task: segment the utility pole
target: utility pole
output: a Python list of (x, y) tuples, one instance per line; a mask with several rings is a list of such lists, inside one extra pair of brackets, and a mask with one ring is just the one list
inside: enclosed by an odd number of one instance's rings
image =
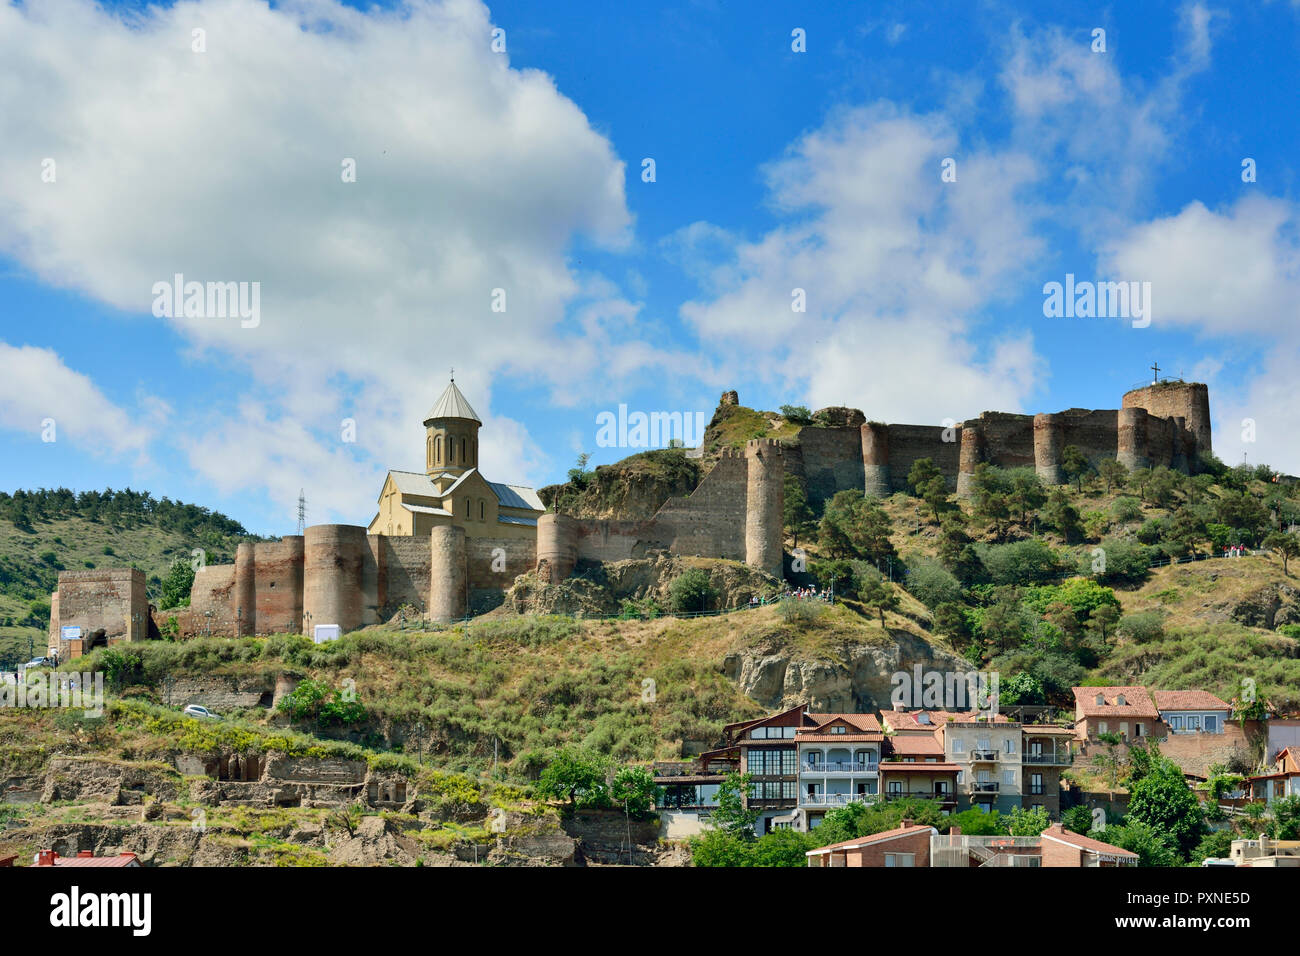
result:
[(304, 490), (300, 488), (300, 493), (298, 498), (297, 519), (297, 534), (301, 536), (305, 531), (305, 519), (306, 511)]

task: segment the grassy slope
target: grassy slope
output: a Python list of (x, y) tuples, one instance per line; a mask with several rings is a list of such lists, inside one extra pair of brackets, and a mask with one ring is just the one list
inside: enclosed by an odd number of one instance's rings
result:
[[(150, 600), (157, 599), (159, 581), (176, 559), (189, 560), (194, 547), (205, 547), (208, 561), (218, 563), (232, 561), (237, 539), (227, 538), (208, 543), (198, 542), (183, 533), (164, 531), (150, 524), (124, 528), (76, 517), (34, 523), (32, 534), (18, 529), (12, 522), (0, 517), (0, 554), (6, 566), (17, 573), (17, 581), (0, 589), (0, 621), (13, 620), (13, 625), (0, 624), (0, 663), (27, 659), (29, 639), (39, 654), (46, 645), (46, 627), (32, 627), (18, 623), (27, 618), (33, 601), (48, 603), (50, 593), (56, 588), (58, 570), (139, 567), (146, 575)], [(57, 557), (53, 564), (40, 557), (50, 551)], [(104, 548), (111, 548), (114, 553), (106, 556)]]

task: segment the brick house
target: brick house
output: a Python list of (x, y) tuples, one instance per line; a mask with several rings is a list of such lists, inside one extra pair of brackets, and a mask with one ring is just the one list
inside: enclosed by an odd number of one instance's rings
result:
[(808, 851), (806, 855), (809, 867), (929, 867), (931, 839), (939, 832), (933, 827), (916, 825), (906, 818), (898, 828)]

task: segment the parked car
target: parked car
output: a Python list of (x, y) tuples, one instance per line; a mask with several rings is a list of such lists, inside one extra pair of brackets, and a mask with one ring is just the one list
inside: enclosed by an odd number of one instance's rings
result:
[(49, 666), (50, 662), (48, 658), (44, 657), (37, 657), (30, 661), (25, 666), (26, 669)]
[(194, 704), (190, 704), (184, 708), (183, 713), (186, 716), (198, 719), (206, 719), (217, 720), (222, 719), (216, 714), (211, 712), (204, 706)]

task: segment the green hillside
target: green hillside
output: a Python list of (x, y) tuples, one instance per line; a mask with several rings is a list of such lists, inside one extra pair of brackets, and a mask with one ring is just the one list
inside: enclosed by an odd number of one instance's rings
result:
[(203, 548), (210, 563), (231, 561), (239, 540), (252, 539), (238, 522), (209, 509), (126, 489), (75, 493), (67, 489), (0, 492), (0, 668), (29, 659), (29, 646), (39, 653), (45, 647), (49, 616), (49, 595), (56, 589), (59, 570), (135, 567), (145, 572), (149, 597), (156, 600), (162, 577), (176, 560), (190, 560), (193, 549)]

